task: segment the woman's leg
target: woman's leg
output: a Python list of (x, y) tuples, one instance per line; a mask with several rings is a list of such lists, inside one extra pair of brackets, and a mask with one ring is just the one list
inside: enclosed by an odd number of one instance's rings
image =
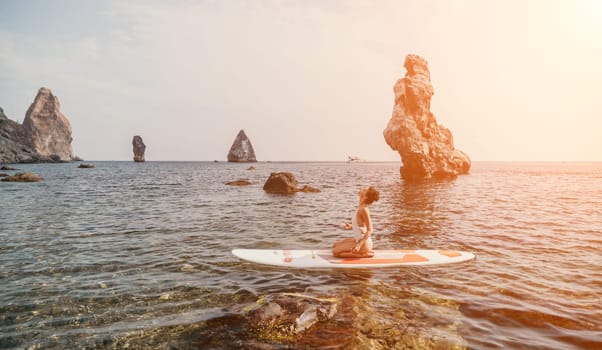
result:
[(335, 257), (344, 258), (370, 258), (374, 256), (374, 252), (372, 251), (363, 251), (363, 250), (359, 252), (347, 251), (340, 252), (337, 256), (336, 254)]
[(356, 241), (355, 239), (351, 238), (345, 238), (345, 239), (338, 241), (333, 244), (332, 251), (333, 256), (337, 257), (337, 256), (343, 252), (350, 252), (355, 247)]
[(374, 256), (374, 253), (372, 249), (372, 241), (370, 240), (358, 251), (353, 251), (357, 242), (355, 239), (348, 238), (344, 240), (334, 244), (340, 243), (336, 248), (333, 245), (333, 254), (335, 257), (346, 258), (370, 258)]
[(364, 246), (362, 248), (360, 252), (366, 256), (367, 257), (373, 257), (374, 255), (373, 247), (373, 243), (371, 238), (369, 238), (366, 242)]

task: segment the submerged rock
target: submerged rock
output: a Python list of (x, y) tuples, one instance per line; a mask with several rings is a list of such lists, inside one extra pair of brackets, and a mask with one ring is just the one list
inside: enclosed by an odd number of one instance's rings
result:
[(312, 193), (316, 193), (321, 192), (321, 190), (307, 185), (305, 185), (305, 186), (297, 190), (300, 192)]
[(308, 329), (318, 322), (330, 320), (337, 313), (337, 299), (332, 299), (318, 298), (306, 295), (290, 293), (282, 293), (268, 296), (259, 300), (245, 315), (246, 323), (245, 328), (247, 332), (256, 337), (262, 339), (274, 340), (285, 339), (292, 339)]
[(145, 157), (144, 155), (146, 147), (141, 137), (137, 135), (133, 137), (133, 142), (132, 140), (133, 147), (134, 159), (133, 157), (134, 162), (145, 162)]
[(315, 343), (306, 343), (306, 336), (313, 334), (320, 334), (323, 329), (328, 329), (330, 321), (338, 314), (339, 300), (335, 298), (320, 298), (307, 295), (290, 293), (278, 293), (261, 297), (254, 302), (235, 305), (213, 311), (216, 315), (198, 324), (197, 328), (181, 334), (176, 340), (171, 342), (170, 348), (229, 349), (254, 349), (315, 348)]
[(293, 174), (289, 172), (273, 172), (269, 177), (265, 183), (263, 187), (264, 191), (269, 193), (282, 194), (291, 194), (297, 192), (297, 187), (298, 183), (297, 180)]
[(226, 185), (233, 186), (241, 186), (252, 185), (250, 184), (252, 183), (247, 180), (234, 180), (236, 181), (227, 182)]
[(29, 145), (39, 156), (49, 158), (53, 161), (68, 162), (72, 160), (72, 129), (69, 121), (60, 111), (60, 103), (57, 97), (53, 95), (50, 89), (43, 87), (39, 90), (33, 102), (27, 111), (23, 125)]
[(22, 173), (18, 173), (14, 175), (6, 177), (5, 177), (0, 181), (11, 182), (37, 182), (43, 180), (43, 178), (35, 174), (29, 172), (26, 172)]
[(452, 134), (448, 129), (438, 124), (434, 115), (430, 110), (430, 102), (434, 92), (431, 82), (427, 61), (418, 55), (408, 55), (405, 60), (404, 66), (407, 70), (405, 77), (397, 81), (394, 87), (395, 103), (391, 118), (383, 133), (386, 141), (389, 146), (400, 154), (403, 164), (401, 171), (402, 177), (407, 180), (416, 180), (436, 178), (453, 178), (460, 174), (468, 174), (471, 164), (470, 158), (462, 151), (455, 149)]
[(250, 140), (245, 133), (244, 130), (240, 130), (233, 143), (227, 156), (229, 162), (257, 162), (254, 150)]
[(86, 164), (82, 163), (77, 167), (80, 168), (95, 168), (95, 165), (93, 164)]

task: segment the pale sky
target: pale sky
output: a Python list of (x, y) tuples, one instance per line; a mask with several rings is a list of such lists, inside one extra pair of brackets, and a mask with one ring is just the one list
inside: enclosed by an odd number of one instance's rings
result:
[(404, 57), (412, 52), (428, 60), (435, 93), (430, 106), (439, 123), (451, 129), (456, 147), (466, 152), (473, 161), (602, 161), (602, 0), (407, 1), (131, 1), (45, 1), (0, 0), (0, 105), (11, 119), (21, 122), (39, 87), (48, 86), (61, 101), (61, 110), (72, 123), (74, 153), (88, 160), (132, 160), (132, 136), (141, 135), (147, 146), (146, 160), (224, 160), (239, 129), (245, 129), (260, 161), (346, 160), (349, 154), (368, 160), (399, 160), (399, 155), (386, 145), (382, 132), (392, 115), (394, 82), (405, 74)]

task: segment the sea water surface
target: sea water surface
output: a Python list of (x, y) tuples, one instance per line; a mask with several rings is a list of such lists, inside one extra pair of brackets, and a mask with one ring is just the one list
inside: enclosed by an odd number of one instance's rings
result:
[[(504, 349), (509, 348), (570, 349), (602, 349), (602, 163), (474, 163), (470, 174), (454, 180), (411, 184), (400, 179), (398, 163), (257, 163), (254, 170), (247, 170), (250, 164), (195, 162), (95, 162), (95, 169), (78, 169), (76, 163), (16, 165), (22, 170), (35, 172), (45, 178), (39, 183), (0, 183), (0, 348), (33, 349), (82, 349), (155, 348), (173, 349), (300, 348), (347, 349), (438, 348)], [(454, 265), (353, 271), (285, 269), (242, 262), (229, 252), (235, 248), (323, 249), (350, 233), (341, 228), (357, 207), (357, 190), (371, 184), (381, 191), (381, 199), (371, 207), (375, 249), (413, 248), (466, 250), (477, 254), (476, 260)], [(340, 301), (338, 314), (328, 322), (318, 323), (298, 340), (276, 343), (248, 338), (228, 313), (269, 293), (298, 292), (320, 297), (334, 297)], [(272, 171), (291, 171), (301, 183), (322, 189), (321, 193), (299, 193), (287, 196), (266, 194), (261, 188)], [(247, 178), (253, 185), (242, 187), (227, 187), (224, 182)]]

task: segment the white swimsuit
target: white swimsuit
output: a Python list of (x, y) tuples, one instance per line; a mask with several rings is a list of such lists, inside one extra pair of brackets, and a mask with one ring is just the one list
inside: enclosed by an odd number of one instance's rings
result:
[[(365, 226), (359, 226), (357, 220), (357, 214), (359, 210), (359, 208), (352, 216), (352, 230), (354, 234), (354, 238), (358, 241), (363, 238), (365, 234), (367, 231), (367, 227)], [(368, 250), (372, 250), (373, 247), (372, 238), (370, 237), (366, 240), (365, 247)]]

